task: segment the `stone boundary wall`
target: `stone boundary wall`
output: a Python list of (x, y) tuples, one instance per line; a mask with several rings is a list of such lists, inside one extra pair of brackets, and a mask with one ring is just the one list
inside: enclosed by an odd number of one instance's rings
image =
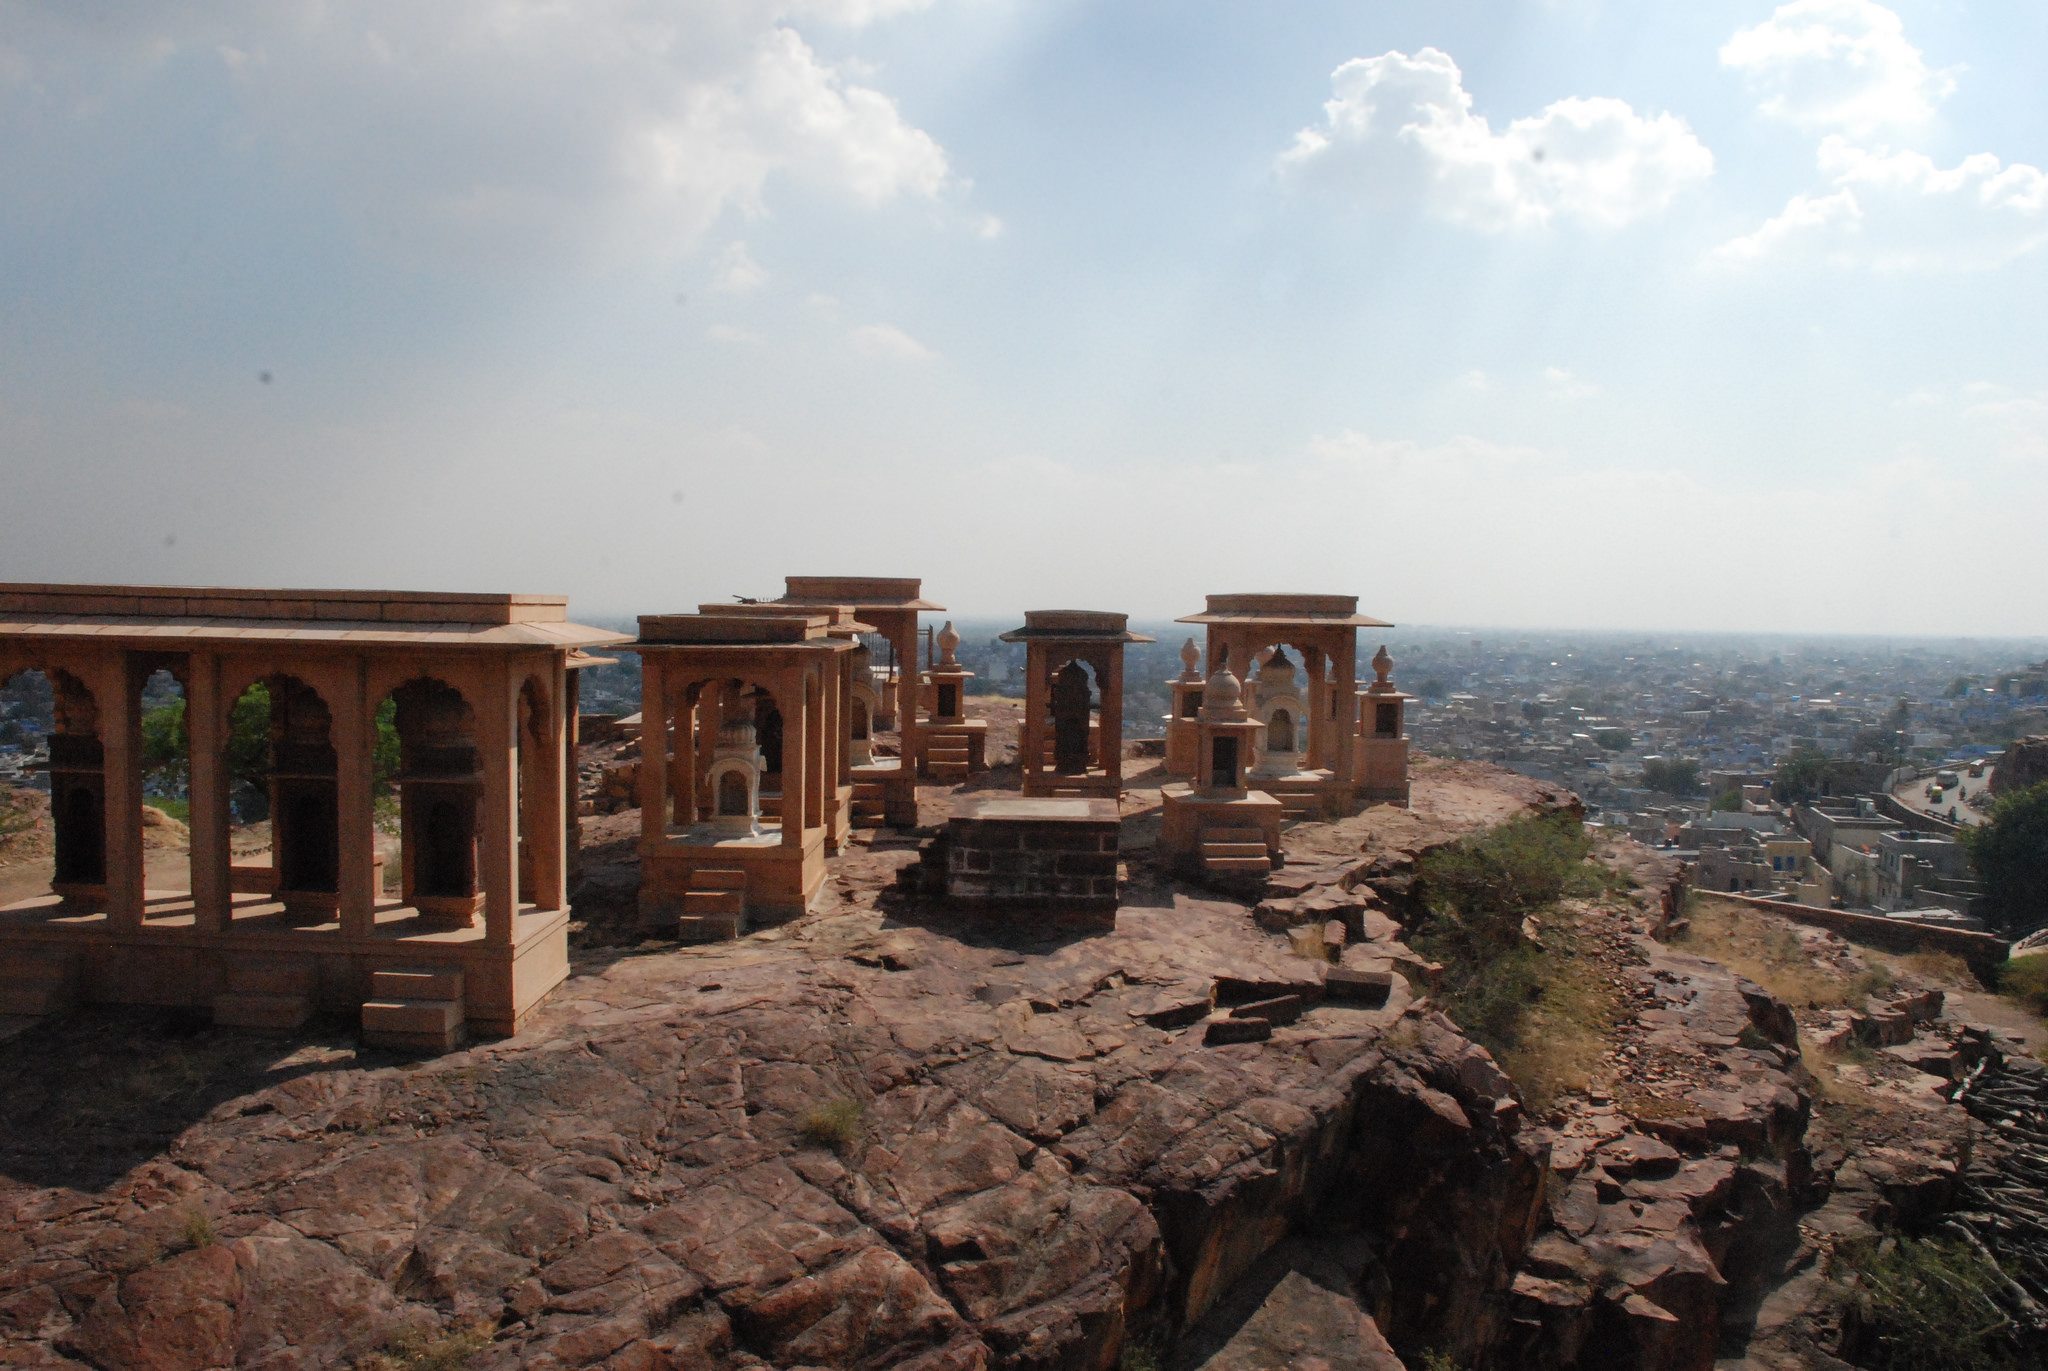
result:
[(1982, 975), (2007, 959), (2009, 944), (1993, 934), (1916, 924), (1875, 915), (1830, 909), (1760, 896), (1725, 894), (1716, 897), (1732, 900), (1804, 923), (1836, 932), (1853, 941), (1860, 941), (1895, 951), (1942, 951), (1959, 955)]
[(1913, 809), (1899, 801), (1890, 792), (1875, 797), (1876, 806), (1887, 819), (1897, 820), (1902, 826), (1937, 837), (1954, 838), (1959, 832), (1961, 827)]

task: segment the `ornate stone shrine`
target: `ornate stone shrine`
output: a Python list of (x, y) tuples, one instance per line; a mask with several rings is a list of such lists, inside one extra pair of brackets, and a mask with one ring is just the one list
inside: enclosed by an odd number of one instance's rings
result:
[(940, 657), (925, 674), (925, 688), (931, 715), (920, 727), (920, 772), (933, 778), (957, 780), (986, 770), (987, 721), (965, 716), (966, 683), (975, 674), (960, 665), (956, 656), (960, 638), (949, 620), (936, 637)]
[(1229, 668), (1227, 650), (1206, 683), (1196, 722), (1196, 775), (1192, 783), (1172, 782), (1162, 788), (1162, 825), (1157, 849), (1168, 865), (1188, 876), (1262, 877), (1278, 865), (1283, 804), (1266, 791), (1251, 788), (1251, 763), (1269, 726), (1256, 720), (1244, 701), (1242, 684)]
[(1172, 705), (1165, 719), (1165, 757), (1163, 769), (1167, 775), (1185, 778), (1195, 777), (1199, 764), (1199, 753), (1197, 716), (1203, 704), (1204, 679), (1200, 671), (1201, 651), (1191, 635), (1184, 643), (1179, 654), (1183, 669), (1180, 675), (1167, 681)]
[[(916, 794), (919, 722), (918, 617), (921, 612), (940, 612), (944, 607), (921, 599), (919, 578), (786, 576), (784, 593), (777, 604), (816, 608), (850, 607), (862, 622), (871, 624), (888, 650), (889, 662), (873, 665), (867, 692), (855, 692), (853, 733), (867, 742), (868, 760), (851, 767), (855, 814), (902, 827), (914, 827), (918, 821)], [(899, 731), (899, 755), (894, 758), (874, 754), (871, 734), (888, 729), (893, 724)]]
[(1362, 726), (1357, 741), (1356, 773), (1361, 799), (1407, 806), (1410, 795), (1409, 764), (1409, 742), (1405, 732), (1405, 706), (1413, 697), (1398, 690), (1391, 681), (1392, 658), (1383, 644), (1372, 659), (1376, 679), (1358, 695)]
[(1155, 641), (1128, 630), (1124, 613), (1041, 609), (1027, 612), (1025, 626), (1001, 635), (1001, 641), (1026, 644), (1026, 699), (1019, 756), (1024, 795), (1119, 795), (1122, 788), (1122, 688), (1123, 650), (1127, 643)]
[(749, 913), (793, 915), (807, 907), (823, 882), (829, 800), (847, 763), (836, 711), (854, 641), (833, 633), (835, 612), (745, 614), (722, 607), (715, 613), (641, 616), (639, 638), (626, 648), (642, 657), (641, 801), (642, 813), (640, 913), (648, 928), (674, 928), (684, 939), (728, 939), (744, 932)]
[[(1353, 810), (1358, 798), (1356, 742), (1358, 727), (1355, 680), (1358, 628), (1391, 626), (1357, 611), (1356, 596), (1297, 594), (1220, 594), (1207, 596), (1205, 611), (1178, 621), (1207, 626), (1207, 662), (1260, 663), (1260, 670), (1245, 682), (1247, 707), (1268, 728), (1265, 749), (1258, 761), (1261, 788), (1281, 800), (1291, 815), (1335, 817)], [(1296, 659), (1268, 650), (1294, 648), (1307, 682), (1304, 690), (1295, 683)]]

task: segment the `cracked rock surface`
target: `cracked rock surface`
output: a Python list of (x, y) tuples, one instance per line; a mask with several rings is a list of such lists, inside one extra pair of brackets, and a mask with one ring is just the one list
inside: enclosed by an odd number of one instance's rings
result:
[[(1251, 906), (1150, 879), (1141, 862), (1114, 932), (1052, 934), (894, 919), (877, 901), (911, 851), (874, 849), (837, 861), (825, 905), (799, 921), (721, 946), (586, 949), (570, 979), (519, 1037), (420, 1063), (360, 1050), (344, 1023), (286, 1042), (231, 1034), (174, 1014), (93, 1009), (0, 1044), (0, 1332), (9, 1366), (306, 1367), (349, 1364), (406, 1330), (485, 1326), (493, 1338), (470, 1367), (1106, 1367), (1132, 1325), (1186, 1327), (1226, 1298), (1307, 1212), (1340, 1194), (1383, 1239), (1374, 1259), (1430, 1283), (1428, 1302), (1396, 1318), (1474, 1317), (1509, 1276), (1510, 1248), (1477, 1265), (1454, 1250), (1461, 1235), (1532, 1227), (1541, 1173), (1503, 1076), (1396, 975), (1384, 1001), (1320, 999), (1321, 968), (1253, 919)], [(1304, 827), (1305, 863), (1358, 870), (1544, 802), (1534, 783), (1470, 766), (1421, 771), (1415, 809)], [(1219, 992), (1239, 1005), (1310, 991), (1264, 1041), (1208, 1045)], [(1377, 1360), (1385, 1346), (1373, 1326), (1285, 1276), (1272, 1287)], [(1395, 966), (1403, 949), (1364, 935), (1345, 958)]]

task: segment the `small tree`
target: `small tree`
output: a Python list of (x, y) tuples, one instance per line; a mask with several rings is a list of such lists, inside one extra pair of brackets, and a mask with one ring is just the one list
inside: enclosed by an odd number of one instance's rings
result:
[(143, 711), (141, 719), (142, 764), (149, 793), (176, 797), (184, 792), (188, 777), (188, 744), (185, 701), (181, 698)]
[(1800, 746), (1779, 761), (1773, 783), (1774, 797), (1781, 803), (1796, 804), (1809, 802), (1824, 792), (1830, 760), (1827, 754), (1813, 747)]
[(1693, 795), (1701, 790), (1698, 761), (1692, 759), (1652, 757), (1645, 761), (1642, 782), (1645, 788), (1661, 793), (1677, 796)]
[(2018, 937), (2048, 925), (2048, 780), (1999, 799), (1986, 823), (1962, 829), (1961, 837), (1985, 890), (1984, 904), (1987, 921), (2004, 936)]

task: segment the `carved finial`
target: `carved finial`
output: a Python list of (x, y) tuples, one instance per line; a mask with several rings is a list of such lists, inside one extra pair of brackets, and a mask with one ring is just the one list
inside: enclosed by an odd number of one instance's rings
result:
[(1200, 679), (1198, 668), (1200, 652), (1194, 638), (1190, 635), (1179, 652), (1180, 659), (1183, 663), (1183, 679), (1192, 680)]
[(1375, 688), (1386, 690), (1392, 690), (1390, 673), (1393, 661), (1386, 646), (1382, 644), (1373, 658), (1371, 663), (1376, 673)]
[(948, 620), (944, 625), (937, 636), (937, 642), (941, 652), (940, 667), (954, 667), (958, 665), (955, 654), (961, 640), (960, 635), (955, 631), (952, 621)]
[(1243, 686), (1239, 678), (1229, 669), (1227, 646), (1219, 650), (1216, 663), (1205, 685), (1201, 714), (1204, 719), (1215, 721), (1228, 721), (1247, 717), (1243, 701)]

